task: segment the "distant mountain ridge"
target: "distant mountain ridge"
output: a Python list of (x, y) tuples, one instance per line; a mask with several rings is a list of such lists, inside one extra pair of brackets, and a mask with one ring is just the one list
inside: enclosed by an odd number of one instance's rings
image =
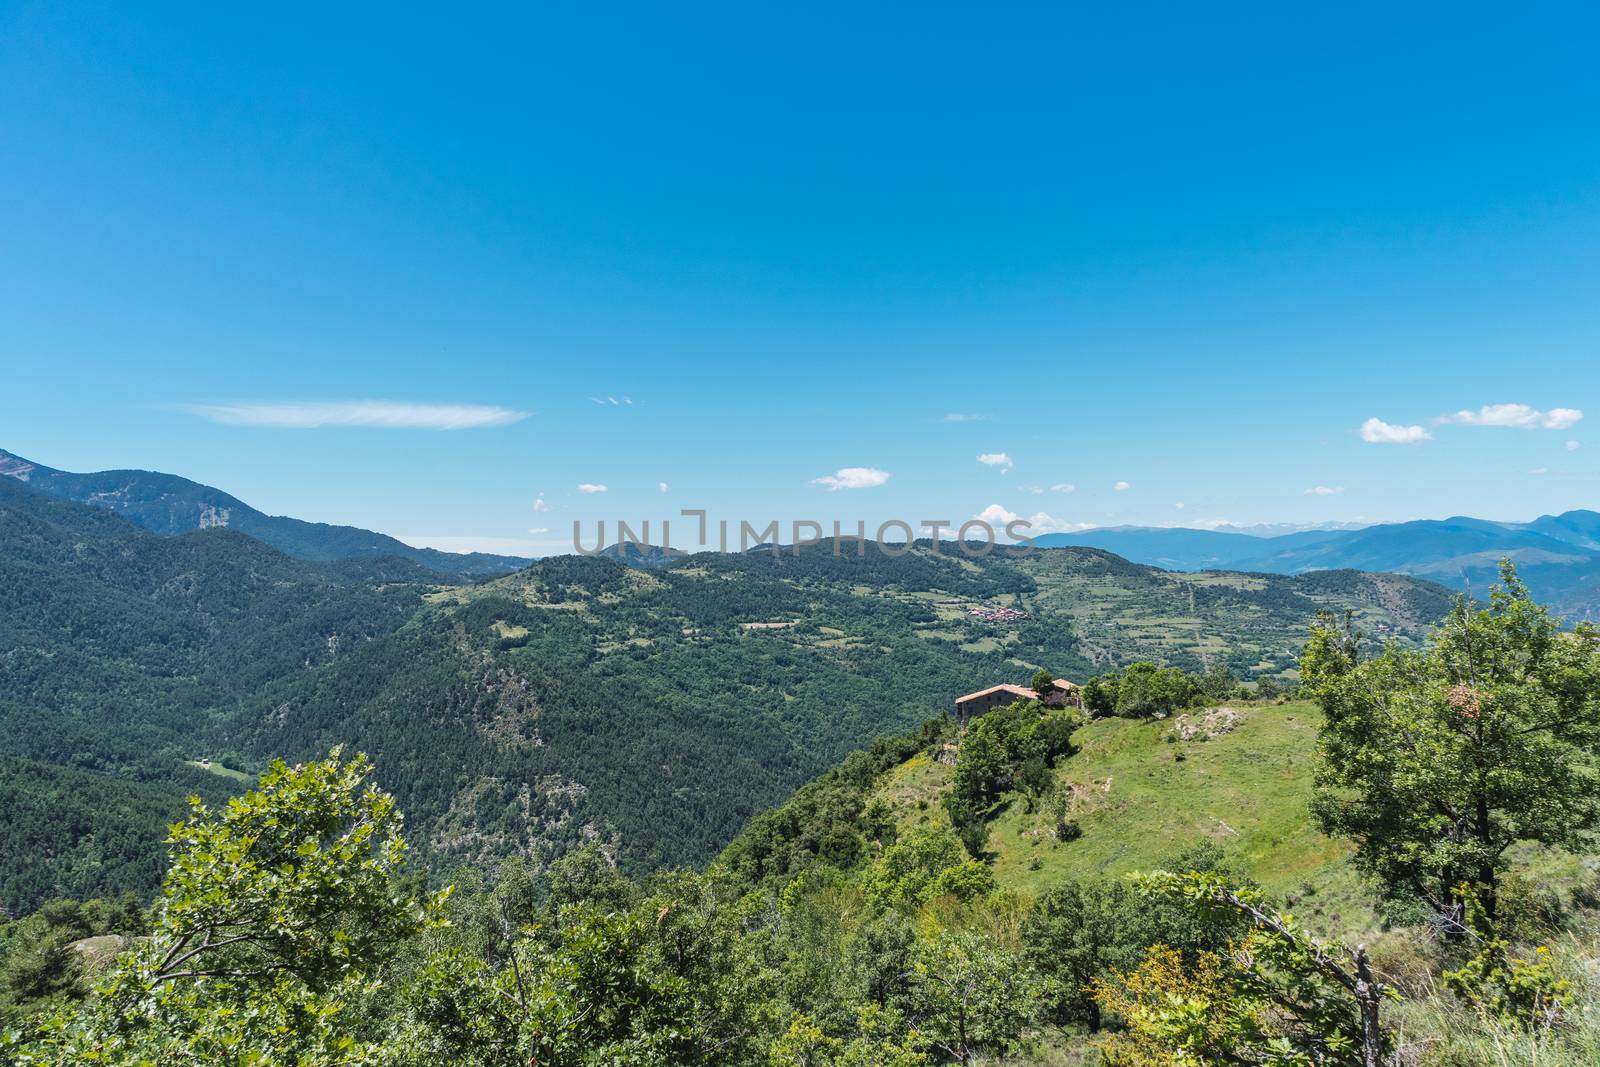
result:
[(168, 535), (215, 527), (226, 527), (247, 534), (295, 558), (317, 562), (392, 556), (413, 561), (446, 578), (473, 579), (506, 574), (528, 564), (529, 559), (483, 553), (452, 553), (410, 546), (388, 535), (354, 527), (310, 522), (288, 517), (267, 515), (221, 490), (179, 476), (143, 470), (112, 470), (90, 473), (59, 471), (0, 449), (0, 474), (51, 496), (113, 511), (151, 532)]
[(1500, 559), (1511, 558), (1534, 595), (1570, 618), (1600, 617), (1600, 512), (1579, 509), (1518, 524), (1464, 517), (1371, 525), (1357, 529), (1308, 530), (1274, 536), (1185, 528), (1113, 527), (1035, 537), (1041, 547), (1077, 545), (1101, 548), (1136, 562), (1182, 571), (1222, 569), (1291, 575), (1333, 569), (1393, 572), (1427, 578), (1454, 589), (1481, 593), (1495, 580)]

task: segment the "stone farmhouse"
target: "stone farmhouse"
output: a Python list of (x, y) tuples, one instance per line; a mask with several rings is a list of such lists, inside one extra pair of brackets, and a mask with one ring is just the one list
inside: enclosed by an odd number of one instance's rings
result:
[(1071, 705), (1076, 706), (1080, 704), (1079, 685), (1068, 680), (1059, 678), (1053, 680), (1051, 689), (1042, 696), (1029, 686), (1003, 683), (959, 697), (955, 701), (955, 714), (962, 729), (975, 718), (997, 707), (1003, 707), (1020, 700), (1040, 700), (1048, 706), (1058, 707)]

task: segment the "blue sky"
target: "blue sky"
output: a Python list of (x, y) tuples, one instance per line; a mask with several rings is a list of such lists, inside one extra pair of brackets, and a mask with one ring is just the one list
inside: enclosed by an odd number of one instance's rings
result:
[(464, 11), (386, 5), (244, 15), (199, 6), (0, 5), (0, 446), (61, 469), (147, 466), (221, 486), (264, 510), (461, 544), (539, 551), (569, 541), (572, 519), (658, 518), (694, 506), (728, 518), (963, 519), (993, 506), (1063, 529), (1075, 524), (1375, 520), (1467, 513), (1511, 519), (1600, 502), (1600, 157), (1597, 16), (1580, 8), (1277, 6), (604, 6)]

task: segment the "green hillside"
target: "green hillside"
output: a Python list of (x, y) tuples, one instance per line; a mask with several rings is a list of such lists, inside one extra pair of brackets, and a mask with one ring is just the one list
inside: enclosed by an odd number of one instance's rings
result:
[[(1349, 847), (1318, 832), (1309, 809), (1319, 710), (1310, 703), (1267, 704), (1235, 702), (1220, 709), (1196, 709), (1164, 720), (1100, 719), (1085, 725), (1073, 738), (1080, 751), (1054, 769), (1055, 786), (1082, 835), (1071, 841), (1057, 840), (1056, 813), (1048, 803), (1029, 813), (1021, 795), (1009, 795), (991, 826), (987, 846), (998, 883), (1035, 896), (1065, 879), (1110, 878), (1151, 869), (1198, 841), (1215, 844), (1231, 864), (1277, 896), (1300, 899), (1299, 912), (1332, 928), (1358, 928), (1370, 920), (1370, 905), (1349, 864)], [(940, 800), (950, 783), (954, 767), (923, 751), (885, 774), (873, 796), (889, 805), (902, 832), (950, 826)]]

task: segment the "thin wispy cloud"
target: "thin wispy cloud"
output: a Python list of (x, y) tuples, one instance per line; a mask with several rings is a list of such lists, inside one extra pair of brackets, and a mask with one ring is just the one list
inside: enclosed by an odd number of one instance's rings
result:
[(1462, 410), (1453, 414), (1440, 416), (1433, 421), (1437, 423), (1528, 429), (1567, 429), (1582, 420), (1583, 411), (1572, 408), (1553, 408), (1543, 411), (1518, 403), (1484, 405), (1477, 411)]
[(1568, 440), (1565, 444), (1566, 450), (1570, 452), (1576, 451), (1581, 447), (1581, 443), (1577, 440)]
[(1003, 470), (1009, 470), (1013, 465), (1013, 459), (1005, 452), (985, 453), (977, 456), (977, 461), (982, 464), (999, 467)]
[(1023, 491), (1031, 495), (1042, 495), (1045, 491), (1041, 486), (1028, 486), (1023, 489)]
[(659, 491), (664, 494), (669, 491), (669, 487), (668, 483), (664, 482), (659, 482)]
[(1114, 491), (1125, 491), (1130, 489), (1131, 487), (1130, 483), (1126, 481), (1118, 481), (1113, 486)]
[(597, 397), (592, 396), (588, 399), (593, 403), (602, 407), (609, 406), (628, 406), (633, 404), (631, 397), (624, 396), (620, 400), (615, 396)]
[(840, 469), (833, 474), (822, 476), (812, 480), (810, 484), (823, 486), (831, 491), (863, 489), (877, 487), (886, 483), (891, 477), (890, 472), (868, 467), (849, 467)]
[(1432, 439), (1432, 434), (1420, 425), (1402, 425), (1390, 424), (1376, 417), (1365, 420), (1360, 429), (1360, 436), (1365, 442), (1377, 444), (1413, 444)]
[(1304, 490), (1304, 495), (1331, 496), (1341, 494), (1346, 490), (1341, 486), (1327, 486), (1319, 485), (1314, 487)]
[(1543, 475), (1548, 473), (1548, 468), (1542, 467), (1534, 468), (1529, 471), (1529, 475)]
[(220, 424), (299, 429), (330, 427), (353, 427), (455, 430), (505, 425), (525, 419), (530, 413), (497, 406), (468, 404), (416, 404), (374, 400), (331, 402), (179, 405), (180, 409)]
[(950, 413), (943, 416), (941, 421), (948, 423), (960, 423), (982, 421), (987, 420), (989, 416), (984, 414), (970, 413)]
[(604, 484), (594, 483), (579, 483), (576, 488), (580, 493), (589, 494), (601, 494), (608, 492), (608, 486)]
[(1071, 483), (1059, 483), (1051, 486), (1052, 491), (1060, 493), (1071, 493), (1075, 491), (1075, 485)]
[(534, 512), (539, 513), (547, 512), (551, 510), (550, 505), (546, 502), (541, 494), (536, 499), (533, 505)]

